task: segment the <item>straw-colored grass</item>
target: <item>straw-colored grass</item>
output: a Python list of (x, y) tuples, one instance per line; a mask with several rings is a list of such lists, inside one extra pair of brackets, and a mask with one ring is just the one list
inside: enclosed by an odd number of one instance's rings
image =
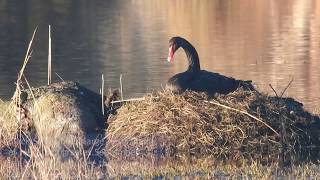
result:
[(0, 159), (1, 163), (0, 170), (0, 177), (3, 179), (151, 179), (157, 177), (161, 177), (165, 179), (181, 178), (184, 179), (255, 179), (259, 180), (276, 179), (316, 179), (320, 177), (320, 166), (315, 164), (310, 163), (298, 165), (294, 165), (288, 168), (283, 169), (276, 164), (269, 166), (265, 166), (258, 162), (254, 162), (249, 164), (241, 164), (225, 163), (208, 156), (204, 157), (186, 156), (162, 157), (153, 156), (141, 157), (137, 157), (134, 159), (110, 159), (107, 163), (100, 166), (88, 164), (84, 158), (82, 153), (75, 154), (75, 159), (66, 161), (56, 161), (55, 157), (43, 155), (37, 147), (32, 147), (31, 150), (33, 153), (30, 161), (22, 163), (17, 159)]
[[(87, 152), (83, 149), (75, 151), (71, 150), (68, 153), (72, 154), (72, 158), (62, 161), (58, 157), (53, 155), (49, 153), (44, 153), (42, 148), (47, 148), (35, 143), (30, 143), (28, 149), (23, 152), (22, 162), (18, 151), (13, 150), (6, 153), (11, 156), (5, 157), (0, 156), (0, 160), (1, 164), (0, 169), (0, 179), (45, 179), (49, 180), (54, 179), (104, 179), (108, 176), (103, 165), (95, 165), (88, 162), (87, 158)], [(74, 146), (79, 146), (75, 142)]]
[(19, 130), (20, 124), (16, 117), (16, 112), (14, 111), (13, 104), (8, 101), (0, 101), (0, 148), (4, 146), (7, 146), (15, 139), (17, 134)]
[[(278, 158), (283, 147), (286, 152), (295, 150), (299, 147), (304, 147), (313, 143), (319, 145), (318, 138), (319, 128), (311, 128), (315, 124), (319, 125), (319, 118), (304, 111), (301, 104), (289, 98), (276, 98), (267, 96), (257, 92), (240, 90), (236, 91), (227, 95), (219, 95), (210, 100), (206, 95), (193, 92), (187, 92), (181, 95), (174, 95), (168, 91), (154, 93), (146, 95), (142, 101), (134, 101), (125, 103), (117, 112), (117, 114), (108, 120), (109, 126), (107, 130), (108, 145), (108, 152), (114, 154), (133, 153), (150, 152), (161, 149), (166, 152), (179, 151), (197, 153), (208, 153), (213, 154), (219, 157), (230, 157), (237, 159), (241, 156), (245, 156), (251, 158), (260, 158), (268, 160)], [(281, 127), (282, 120), (285, 127), (285, 132)], [(284, 141), (281, 140), (283, 134)]]

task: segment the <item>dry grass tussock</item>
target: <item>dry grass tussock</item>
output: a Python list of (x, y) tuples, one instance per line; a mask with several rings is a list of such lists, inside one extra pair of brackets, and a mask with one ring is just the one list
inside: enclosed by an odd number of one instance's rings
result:
[(59, 158), (49, 153), (44, 153), (45, 149), (40, 145), (36, 143), (30, 143), (28, 149), (22, 152), (22, 156), (19, 155), (20, 152), (12, 149), (8, 153), (9, 156), (0, 156), (0, 160), (1, 164), (0, 169), (0, 179), (106, 179), (108, 174), (105, 170), (104, 165), (95, 165), (89, 162), (87, 152), (83, 151), (74, 151), (70, 150), (69, 152), (73, 157), (63, 161), (59, 160)]
[[(301, 104), (290, 98), (277, 98), (251, 91), (246, 91), (239, 89), (227, 95), (218, 95), (212, 98), (207, 97), (206, 95), (193, 92), (186, 92), (181, 95), (174, 95), (168, 91), (152, 93), (145, 96), (144, 100), (138, 101), (127, 102), (108, 120), (109, 126), (107, 130), (108, 145), (108, 152), (115, 154), (126, 152), (130, 152), (138, 153), (159, 150), (167, 152), (178, 151), (197, 153), (208, 153), (223, 157), (230, 157), (237, 159), (241, 156), (253, 158), (257, 157), (270, 159), (279, 157), (283, 146), (286, 152), (291, 152), (301, 148), (305, 150), (305, 146), (316, 145), (320, 145), (319, 140), (319, 118), (304, 111)], [(282, 129), (282, 121), (284, 125)]]
[(269, 166), (265, 166), (258, 162), (254, 162), (250, 164), (236, 164), (224, 163), (211, 157), (178, 156), (172, 157), (159, 157), (153, 156), (141, 157), (137, 157), (133, 159), (112, 159), (102, 166), (95, 166), (87, 163), (82, 153), (75, 154), (75, 159), (62, 162), (56, 161), (54, 157), (50, 156), (43, 156), (37, 149), (33, 149), (34, 153), (30, 161), (23, 163), (16, 159), (1, 159), (0, 173), (0, 177), (4, 179), (160, 179), (173, 179), (179, 177), (183, 179), (260, 179), (264, 180), (271, 179), (317, 179), (320, 175), (320, 166), (310, 163), (298, 165), (294, 165), (288, 168), (282, 168), (275, 164)]
[(19, 131), (20, 126), (21, 127), (19, 122), (16, 117), (16, 114), (14, 110), (13, 105), (11, 102), (7, 102), (0, 100), (0, 148), (9, 145), (10, 142), (11, 144), (16, 137)]

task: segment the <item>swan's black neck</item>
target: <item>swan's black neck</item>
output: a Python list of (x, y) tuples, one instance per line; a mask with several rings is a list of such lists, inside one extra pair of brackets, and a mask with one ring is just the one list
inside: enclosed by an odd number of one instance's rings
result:
[(186, 54), (188, 61), (189, 64), (188, 67), (187, 71), (190, 72), (196, 72), (200, 71), (200, 67), (199, 58), (198, 54), (195, 48), (187, 41), (185, 41), (181, 46), (184, 50)]

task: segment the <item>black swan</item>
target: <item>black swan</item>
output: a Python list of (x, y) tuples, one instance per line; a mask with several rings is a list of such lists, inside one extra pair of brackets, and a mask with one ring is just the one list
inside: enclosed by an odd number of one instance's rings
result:
[(205, 92), (209, 94), (219, 93), (222, 94), (226, 94), (234, 91), (240, 86), (246, 89), (250, 90), (254, 90), (253, 86), (250, 81), (237, 80), (231, 77), (227, 77), (216, 73), (206, 71), (200, 69), (200, 66), (198, 54), (196, 50), (186, 39), (179, 37), (172, 37), (169, 42), (169, 51), (168, 60), (170, 63), (173, 59), (174, 53), (181, 47), (183, 48), (186, 54), (188, 62), (189, 63), (188, 68), (185, 72), (179, 73), (170, 78), (165, 87), (176, 93), (180, 93), (185, 91), (190, 90), (198, 92)]

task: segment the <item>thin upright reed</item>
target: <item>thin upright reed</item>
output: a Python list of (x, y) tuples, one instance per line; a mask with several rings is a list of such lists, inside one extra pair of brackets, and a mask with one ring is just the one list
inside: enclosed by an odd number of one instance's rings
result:
[(48, 35), (49, 33), (48, 37), (49, 35), (48, 39), (49, 37), (48, 42), (48, 85), (50, 85), (52, 81), (52, 63), (51, 48), (51, 27), (49, 24), (49, 28)]
[(104, 115), (105, 114), (104, 111), (104, 76), (102, 73), (101, 78), (102, 82), (101, 89), (101, 102), (102, 114)]

